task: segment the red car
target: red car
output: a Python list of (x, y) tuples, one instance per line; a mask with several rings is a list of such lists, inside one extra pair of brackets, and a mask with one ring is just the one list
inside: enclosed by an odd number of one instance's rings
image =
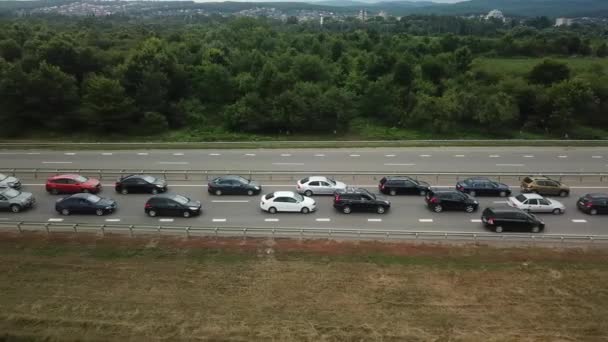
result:
[(46, 190), (52, 194), (67, 193), (82, 193), (80, 192), (98, 193), (101, 189), (101, 184), (99, 180), (75, 174), (65, 174), (63, 175), (59, 175), (48, 178), (46, 185)]

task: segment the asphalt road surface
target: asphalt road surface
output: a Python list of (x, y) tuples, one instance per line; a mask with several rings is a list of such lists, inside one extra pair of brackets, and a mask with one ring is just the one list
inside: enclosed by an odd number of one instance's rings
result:
[[(480, 221), (481, 210), (488, 206), (505, 206), (506, 199), (497, 197), (480, 197), (480, 209), (477, 213), (453, 212), (435, 213), (427, 209), (423, 196), (402, 196), (388, 197), (392, 204), (392, 209), (383, 215), (372, 213), (354, 213), (347, 215), (337, 211), (332, 206), (332, 196), (322, 197), (316, 195), (319, 211), (310, 214), (292, 213), (267, 214), (259, 209), (260, 196), (223, 196), (219, 197), (207, 194), (207, 187), (199, 183), (183, 183), (170, 185), (170, 191), (203, 201), (203, 213), (200, 217), (184, 218), (151, 218), (144, 214), (144, 204), (150, 196), (137, 194), (121, 195), (114, 192), (113, 184), (104, 183), (104, 188), (99, 196), (115, 198), (118, 203), (118, 210), (112, 214), (100, 217), (93, 215), (80, 215), (62, 216), (54, 210), (54, 202), (63, 195), (54, 196), (45, 192), (43, 184), (34, 183), (25, 185), (23, 190), (33, 192), (37, 200), (37, 205), (34, 209), (15, 214), (8, 212), (0, 212), (0, 222), (19, 221), (81, 223), (112, 223), (149, 225), (214, 226), (317, 228), (370, 229), (386, 230), (390, 229), (407, 230), (477, 232), (486, 232)], [(603, 235), (608, 233), (608, 216), (592, 216), (579, 212), (576, 208), (576, 201), (581, 194), (592, 191), (600, 191), (596, 188), (588, 189), (577, 187), (568, 198), (558, 198), (568, 207), (564, 215), (538, 214), (546, 223), (546, 233), (559, 234), (586, 234)], [(295, 185), (283, 184), (263, 184), (263, 193), (281, 190), (294, 190)], [(369, 188), (372, 192), (377, 193), (377, 188)]]
[(358, 149), (265, 149), (239, 150), (144, 150), (122, 151), (63, 151), (29, 150), (22, 151), (8, 150), (0, 151), (0, 168), (69, 168), (112, 169), (223, 170), (231, 170), (326, 171), (393, 171), (414, 172), (418, 171), (439, 172), (608, 172), (608, 149), (600, 147), (583, 147), (579, 148), (561, 147), (434, 147), (430, 148), (380, 148)]

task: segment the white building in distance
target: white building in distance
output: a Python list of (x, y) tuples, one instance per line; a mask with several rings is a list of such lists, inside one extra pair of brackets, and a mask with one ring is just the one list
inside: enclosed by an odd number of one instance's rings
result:
[(485, 16), (485, 20), (496, 19), (500, 20), (504, 22), (506, 19), (504, 15), (501, 10), (495, 9), (491, 11)]

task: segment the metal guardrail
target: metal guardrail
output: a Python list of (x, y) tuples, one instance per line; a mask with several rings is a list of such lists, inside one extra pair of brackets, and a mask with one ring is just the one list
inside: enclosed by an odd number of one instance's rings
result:
[(185, 237), (229, 237), (252, 238), (295, 238), (299, 239), (362, 240), (402, 241), (413, 240), (450, 241), (458, 242), (463, 241), (476, 242), (480, 241), (489, 242), (493, 241), (502, 242), (524, 242), (533, 243), (538, 242), (563, 244), (568, 243), (608, 243), (608, 235), (537, 234), (512, 234), (461, 232), (388, 230), (352, 229), (315, 228), (261, 227), (207, 227), (152, 225), (104, 224), (36, 222), (0, 222), (0, 230), (17, 231), (21, 233), (25, 231), (44, 231), (48, 234), (56, 232), (95, 232), (104, 235), (108, 233), (128, 233), (131, 237), (136, 235), (149, 233), (173, 235), (181, 235)]
[(378, 180), (385, 176), (397, 175), (410, 176), (417, 179), (438, 181), (442, 179), (458, 180), (476, 176), (484, 176), (494, 178), (499, 181), (508, 180), (515, 180), (519, 181), (526, 176), (541, 174), (560, 181), (577, 182), (581, 183), (594, 182), (599, 183), (608, 182), (608, 173), (551, 172), (542, 173), (502, 172), (429, 172), (418, 171), (412, 172), (378, 171), (281, 171), (255, 170), (187, 170), (151, 169), (91, 169), (69, 168), (58, 169), (44, 168), (0, 168), (0, 173), (8, 174), (22, 178), (29, 177), (36, 179), (53, 175), (68, 173), (77, 173), (102, 179), (115, 179), (123, 175), (136, 174), (148, 174), (160, 176), (166, 179), (182, 181), (197, 180), (208, 181), (218, 176), (229, 174), (241, 175), (247, 178), (264, 181), (276, 181), (287, 180), (294, 181), (303, 177), (313, 175), (322, 175), (339, 178), (343, 180), (371, 179)]

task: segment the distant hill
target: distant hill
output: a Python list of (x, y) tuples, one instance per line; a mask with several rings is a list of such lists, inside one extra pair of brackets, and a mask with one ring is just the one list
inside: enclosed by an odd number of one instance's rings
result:
[(310, 3), (321, 5), (340, 7), (364, 7), (368, 8), (385, 7), (392, 7), (411, 8), (426, 7), (438, 5), (430, 1), (381, 1), (349, 0), (323, 0), (316, 2), (312, 2)]

